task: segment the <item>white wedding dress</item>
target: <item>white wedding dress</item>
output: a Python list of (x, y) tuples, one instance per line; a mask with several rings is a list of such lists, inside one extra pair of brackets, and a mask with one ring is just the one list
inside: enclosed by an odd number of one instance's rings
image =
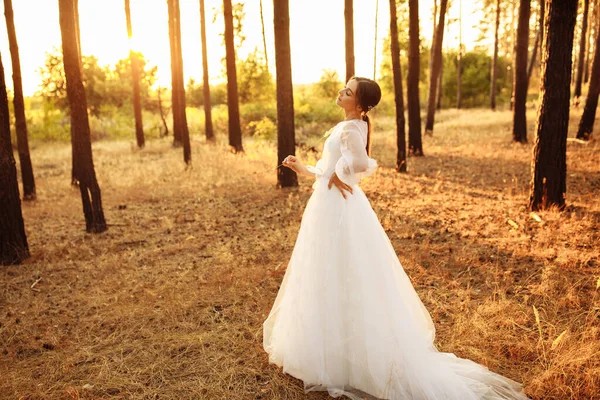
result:
[[(486, 400), (526, 399), (519, 383), (490, 371), (485, 367), (470, 360), (458, 358), (454, 354), (439, 352), (433, 344), (435, 329), (431, 318), (402, 267), (388, 238), (364, 193), (357, 184), (360, 179), (371, 174), (378, 164), (365, 151), (367, 124), (359, 119), (338, 123), (325, 142), (322, 157), (315, 167), (307, 167), (316, 176), (314, 191), (306, 206), (295, 246), (273, 306), (263, 325), (263, 345), (271, 362), (283, 368), (284, 372), (304, 381), (304, 391), (327, 390), (332, 397), (345, 395), (351, 399)], [(353, 187), (353, 194), (347, 193), (347, 200), (334, 185), (329, 191), (327, 183), (334, 170), (342, 181)]]

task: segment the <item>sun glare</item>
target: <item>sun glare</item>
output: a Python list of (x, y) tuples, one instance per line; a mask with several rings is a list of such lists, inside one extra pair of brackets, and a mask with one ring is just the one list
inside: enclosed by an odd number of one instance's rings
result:
[[(166, 0), (131, 0), (132, 39), (128, 42), (123, 0), (79, 0), (82, 53), (96, 55), (101, 65), (111, 65), (128, 56), (130, 48), (143, 54), (150, 66), (158, 66), (158, 85), (170, 87), (170, 56)], [(318, 81), (324, 69), (335, 69), (343, 80), (345, 70), (343, 0), (290, 0), (290, 37), (292, 53), (292, 68), (294, 83), (308, 83)], [(40, 80), (37, 71), (43, 64), (45, 53), (61, 46), (57, 1), (39, 0), (13, 0), (13, 4), (25, 93), (29, 96), (36, 91)], [(354, 19), (356, 74), (372, 78), (375, 53), (375, 2), (371, 0), (354, 0)], [(202, 58), (201, 53), (199, 0), (181, 0), (181, 25), (185, 80), (192, 78), (198, 81), (202, 80)], [(205, 0), (207, 31), (209, 73), (212, 83), (224, 80), (222, 59), (225, 55), (222, 41), (223, 21), (220, 13), (222, 0)], [(259, 0), (245, 0), (243, 30), (246, 39), (236, 55), (243, 59), (256, 48), (263, 52)], [(271, 72), (275, 70), (272, 2), (264, 0), (263, 5), (268, 59)], [(389, 28), (389, 11), (386, 2), (379, 1), (377, 37), (377, 63), (381, 62), (382, 45)], [(431, 0), (420, 2), (421, 34), (427, 43), (431, 32)], [(466, 2), (463, 6), (463, 35), (467, 44), (476, 36), (472, 6), (465, 6)], [(7, 77), (11, 74), (11, 69), (7, 36), (3, 33), (0, 37), (0, 45)], [(452, 46), (456, 39), (451, 35), (445, 38), (446, 46)], [(449, 18), (454, 18), (457, 11), (450, 9)], [(6, 32), (3, 17), (1, 31)]]

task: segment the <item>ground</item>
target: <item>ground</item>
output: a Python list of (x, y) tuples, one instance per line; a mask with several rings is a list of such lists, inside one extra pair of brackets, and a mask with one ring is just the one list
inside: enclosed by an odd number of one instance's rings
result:
[[(103, 234), (86, 234), (79, 190), (70, 186), (70, 144), (35, 144), (32, 153), (38, 193), (37, 201), (22, 203), (31, 256), (23, 265), (0, 268), (0, 399), (326, 399), (323, 393), (304, 395), (302, 383), (271, 364), (262, 348), (262, 324), (273, 302), (293, 247), (305, 205), (311, 193), (312, 179), (301, 177), (299, 188), (277, 189), (275, 144), (246, 138), (244, 155), (230, 153), (221, 134), (218, 145), (207, 145), (201, 136), (192, 136), (193, 168), (184, 168), (182, 149), (172, 149), (169, 140), (152, 140), (140, 152), (131, 141), (93, 143), (94, 160), (109, 230)], [(409, 157), (407, 175), (395, 172), (395, 139), (391, 118), (376, 118), (372, 154), (381, 167), (361, 183), (406, 270), (436, 324), (438, 349), (471, 359), (524, 384), (526, 393), (534, 399), (600, 399), (600, 318), (598, 245), (600, 237), (600, 151), (598, 142), (568, 141), (567, 210), (532, 213), (527, 209), (534, 112), (530, 112), (530, 144), (511, 144), (511, 112), (445, 111), (438, 116), (433, 136), (424, 137), (424, 157)], [(299, 150), (299, 158), (313, 162), (318, 154)], [(574, 131), (580, 112), (574, 111), (571, 124)]]

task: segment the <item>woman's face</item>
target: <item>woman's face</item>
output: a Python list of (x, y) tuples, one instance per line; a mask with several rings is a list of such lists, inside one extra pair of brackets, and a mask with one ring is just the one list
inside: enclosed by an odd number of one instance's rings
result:
[(347, 111), (362, 111), (359, 105), (357, 104), (356, 93), (358, 87), (358, 83), (355, 79), (351, 79), (344, 88), (339, 91), (339, 95), (336, 101), (337, 105)]

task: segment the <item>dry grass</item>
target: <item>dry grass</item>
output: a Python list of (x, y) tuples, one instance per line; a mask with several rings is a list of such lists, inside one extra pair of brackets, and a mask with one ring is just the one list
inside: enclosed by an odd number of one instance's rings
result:
[[(69, 186), (70, 150), (67, 145), (45, 145), (32, 150), (39, 200), (22, 205), (32, 256), (24, 265), (0, 269), (0, 393), (1, 399), (326, 399), (323, 393), (304, 396), (302, 382), (282, 373), (268, 361), (262, 349), (262, 323), (270, 309), (295, 240), (303, 209), (311, 192), (309, 179), (302, 179), (300, 188), (281, 190), (275, 187), (276, 152), (271, 144), (246, 142), (246, 155), (230, 154), (223, 143), (211, 148), (198, 136), (193, 143), (194, 168), (185, 171), (181, 154), (164, 141), (151, 141), (142, 152), (126, 142), (101, 142), (94, 144), (94, 156), (110, 230), (100, 235), (85, 234), (79, 192)], [(394, 139), (390, 120), (380, 120), (372, 154), (383, 166), (362, 185), (389, 236), (402, 263), (436, 322), (438, 348), (472, 359), (525, 384), (527, 394), (536, 399), (600, 399), (600, 303), (598, 294), (600, 203), (598, 199), (600, 154), (598, 142), (568, 145), (568, 207), (565, 212), (547, 211), (532, 216), (527, 208), (531, 145), (510, 145), (510, 113), (473, 110), (442, 112), (433, 137), (424, 137), (425, 158), (409, 158), (409, 173), (403, 176), (394, 171)]]

